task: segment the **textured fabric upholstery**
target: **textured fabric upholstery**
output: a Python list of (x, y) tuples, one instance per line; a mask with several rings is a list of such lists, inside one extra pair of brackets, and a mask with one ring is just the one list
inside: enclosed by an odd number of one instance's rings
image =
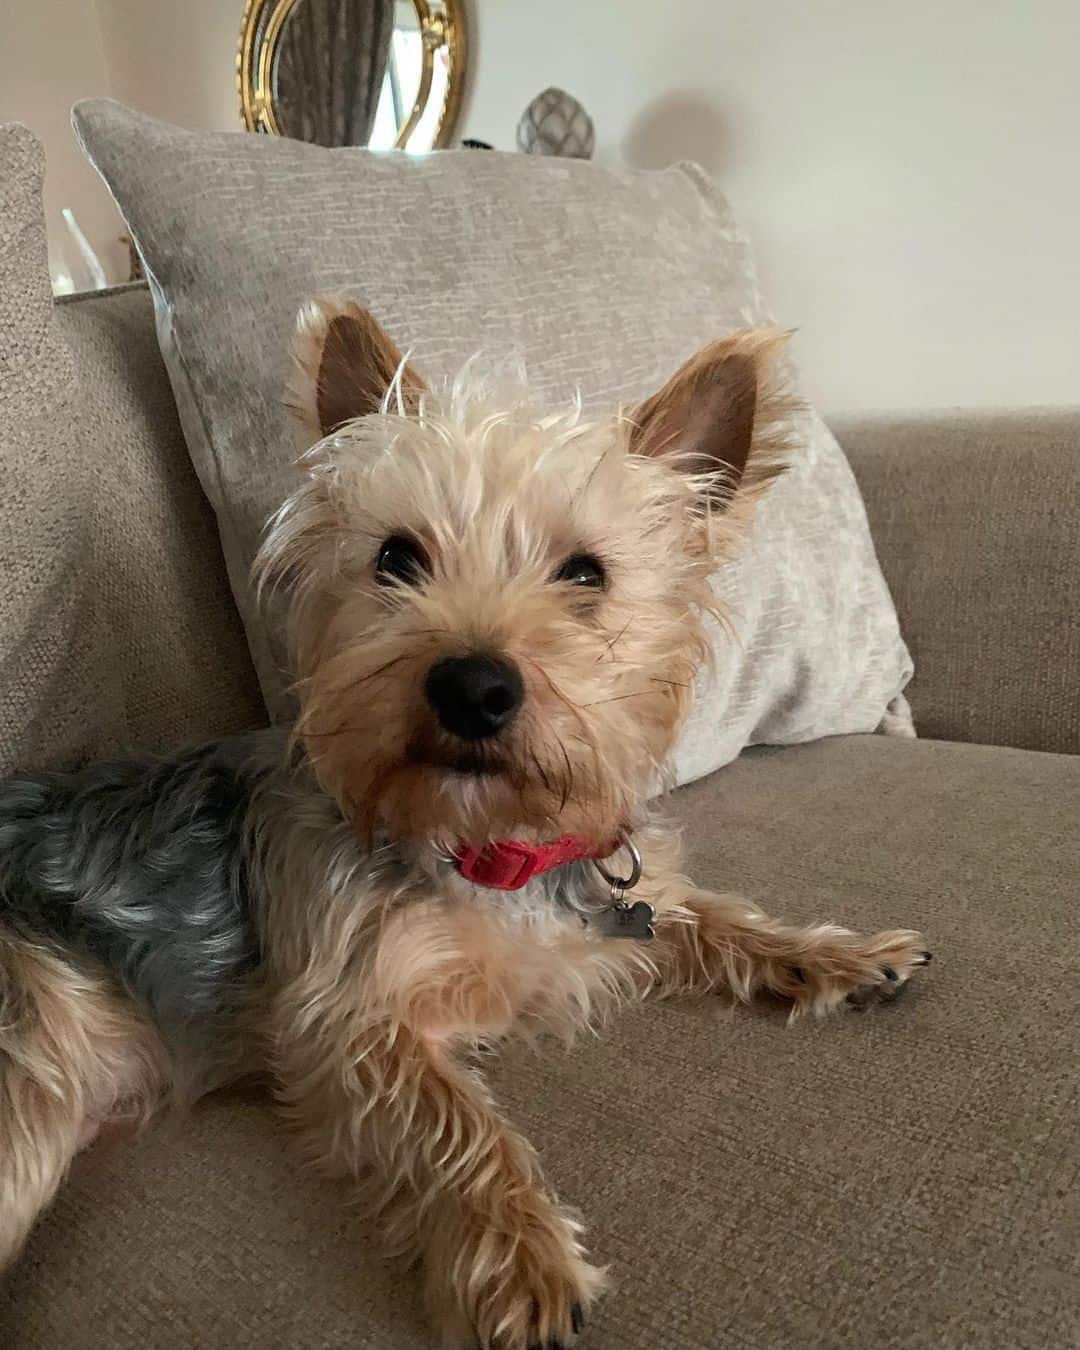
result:
[(91, 461), (104, 525), (95, 582), (110, 594), (110, 625), (117, 651), (109, 654), (123, 688), (126, 744), (165, 746), (265, 723), (266, 713), (224, 569), (213, 513), (191, 468), (168, 381), (154, 337), (152, 303), (144, 286), (99, 298), (90, 295), (57, 306), (56, 326), (80, 364), (82, 406), (91, 428)]
[(47, 244), (43, 205), (44, 152), (33, 134), (22, 124), (0, 125), (0, 408), (5, 424), (35, 416), (46, 397), (64, 388), (71, 378), (70, 360), (51, 332), (52, 299), (47, 260)]
[(875, 543), (915, 660), (916, 676), (908, 691), (920, 735), (1080, 754), (1080, 409), (864, 416), (831, 419), (862, 488)]
[(266, 718), (221, 563), (212, 514), (189, 464), (172, 397), (154, 340), (150, 299), (142, 288), (54, 306), (50, 290), (41, 199), (43, 154), (26, 128), (0, 128), (0, 449), (4, 475), (0, 517), (0, 772), (50, 765), (131, 745), (153, 747), (257, 724)]
[[(264, 523), (295, 482), (293, 437), (282, 406), (289, 339), (300, 303), (315, 293), (344, 293), (368, 304), (425, 375), (445, 377), (477, 351), (524, 360), (537, 399), (567, 401), (580, 385), (587, 411), (609, 412), (651, 393), (706, 341), (767, 318), (746, 242), (716, 188), (692, 165), (647, 174), (534, 156), (450, 152), (428, 157), (377, 155), (358, 149), (329, 150), (280, 138), (184, 132), (100, 99), (76, 106), (76, 128), (139, 242), (158, 307), (158, 327), (194, 463), (216, 511), (232, 582), (267, 699), (276, 716), (288, 716), (280, 654), (253, 605), (247, 572)], [(705, 690), (676, 760), (680, 777), (689, 779), (732, 759), (746, 743), (803, 741), (834, 732), (874, 730), (911, 671), (849, 466), (820, 419), (808, 414), (798, 467), (769, 491), (748, 548), (716, 581), (735, 618), (736, 641), (718, 637), (717, 677)]]
[[(599, 1040), (586, 1036), (569, 1058), (557, 1049), (506, 1054), (493, 1073), (496, 1094), (538, 1147), (552, 1182), (585, 1213), (594, 1256), (611, 1264), (615, 1288), (598, 1308), (581, 1350), (865, 1350), (868, 1346), (926, 1350), (1073, 1350), (1080, 1345), (1080, 1140), (1075, 1127), (1078, 838), (1080, 759), (1020, 751), (854, 736), (791, 749), (750, 751), (731, 767), (676, 794), (673, 805), (686, 830), (691, 872), (701, 883), (757, 896), (775, 913), (834, 919), (863, 928), (912, 924), (925, 931), (936, 961), (893, 1006), (789, 1027), (779, 1007), (728, 1010), (719, 999), (685, 1001), (624, 1013)], [(248, 1347), (419, 1350), (429, 1344), (411, 1278), (383, 1259), (377, 1241), (337, 1188), (299, 1171), (259, 1097), (232, 1095), (200, 1106), (189, 1123), (130, 1142), (103, 1143), (78, 1160), (72, 1178), (0, 1297), (0, 1342), (9, 1350), (244, 1350)]]

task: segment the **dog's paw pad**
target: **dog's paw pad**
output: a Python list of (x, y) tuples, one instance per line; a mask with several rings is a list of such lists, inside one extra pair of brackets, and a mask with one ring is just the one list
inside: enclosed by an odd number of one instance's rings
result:
[(874, 1005), (893, 1002), (905, 991), (912, 976), (929, 963), (931, 956), (916, 933), (897, 930), (865, 938), (843, 933), (822, 940), (805, 952), (798, 965), (786, 966), (778, 984), (779, 990), (795, 1001), (797, 1011), (806, 1010), (821, 1013), (843, 1005), (859, 1011)]
[(867, 984), (859, 986), (846, 995), (845, 1002), (848, 1006), (857, 1011), (863, 1011), (874, 1004), (895, 1002), (905, 991), (909, 983), (907, 979), (901, 980), (895, 974), (893, 977), (885, 976), (886, 982), (881, 984)]
[[(501, 1237), (506, 1247), (492, 1252), (492, 1232), (486, 1226), (475, 1231), (476, 1260), (485, 1270), (485, 1279), (466, 1278), (465, 1284), (453, 1286), (443, 1281), (444, 1265), (431, 1271), (436, 1277), (428, 1287), (433, 1319), (443, 1330), (445, 1343), (487, 1350), (571, 1350), (585, 1322), (585, 1310), (604, 1283), (604, 1272), (588, 1264), (578, 1240), (581, 1232), (575, 1220), (554, 1208), (545, 1214), (525, 1213), (520, 1223)], [(495, 1278), (487, 1278), (493, 1266)]]
[(878, 963), (864, 980), (846, 993), (844, 1001), (848, 1006), (860, 1012), (875, 1004), (886, 1004), (894, 1002), (908, 989), (912, 975), (930, 963), (933, 954), (925, 950), (912, 950), (900, 952), (888, 962)]

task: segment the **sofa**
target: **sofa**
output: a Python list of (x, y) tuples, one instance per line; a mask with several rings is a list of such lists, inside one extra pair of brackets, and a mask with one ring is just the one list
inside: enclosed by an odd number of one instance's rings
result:
[[(924, 931), (936, 959), (903, 997), (887, 1007), (790, 1025), (783, 1006), (730, 1007), (721, 999), (670, 1002), (627, 1012), (601, 1038), (583, 1037), (575, 1049), (510, 1050), (491, 1067), (495, 1092), (538, 1148), (555, 1188), (584, 1213), (593, 1258), (611, 1267), (612, 1282), (581, 1342), (598, 1350), (866, 1350), (1026, 1350), (1080, 1347), (1080, 1134), (1077, 1128), (1080, 823), (1080, 411), (833, 417), (866, 502), (874, 539), (917, 670), (908, 692), (920, 738), (841, 736), (785, 748), (762, 747), (671, 796), (695, 878), (741, 892), (794, 919), (830, 918), (861, 929), (908, 925)], [(0, 1290), (0, 1344), (7, 1350), (419, 1349), (431, 1343), (411, 1277), (382, 1255), (376, 1234), (338, 1188), (301, 1168), (256, 1083), (215, 1096), (136, 1139), (108, 1135), (78, 1157), (68, 1181)], [(217, 547), (212, 513), (192, 473), (155, 337), (150, 294), (138, 285), (59, 302), (53, 323), (75, 356), (115, 453), (123, 456), (129, 519), (163, 514), (154, 536), (172, 540), (174, 606), (190, 602), (183, 626), (161, 619), (162, 658), (126, 696), (130, 735), (149, 745), (254, 725), (265, 715)], [(60, 443), (41, 454), (86, 453)]]

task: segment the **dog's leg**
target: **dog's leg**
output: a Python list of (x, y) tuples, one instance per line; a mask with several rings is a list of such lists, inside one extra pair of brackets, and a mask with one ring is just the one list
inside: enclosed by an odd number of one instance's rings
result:
[(513, 1350), (570, 1344), (602, 1275), (585, 1261), (576, 1224), (546, 1189), (534, 1151), (501, 1117), (478, 1073), (461, 1064), (445, 1044), (396, 1024), (378, 1023), (359, 1030), (324, 1023), (302, 1035), (278, 1036), (277, 1068), (284, 1105), (312, 1155), (330, 1172), (356, 1179), (366, 1176), (393, 1246), (420, 1256), (432, 1318), (448, 1345)]
[(150, 1109), (159, 1096), (164, 1078), (164, 1055), (155, 1033), (135, 1007), (110, 989), (100, 977), (81, 971), (41, 947), (0, 932), (0, 1271), (15, 1259), (38, 1213), (50, 1203), (76, 1151), (92, 1138), (98, 1125), (118, 1104), (131, 1114)]
[(736, 896), (691, 892), (677, 904), (657, 914), (656, 941), (648, 951), (658, 973), (653, 992), (659, 996), (726, 989), (745, 1001), (761, 990), (792, 1000), (796, 1011), (824, 1012), (846, 1003), (856, 1006), (893, 999), (914, 972), (931, 960), (919, 933), (896, 929), (866, 937), (832, 924), (797, 927), (771, 918), (751, 903)]

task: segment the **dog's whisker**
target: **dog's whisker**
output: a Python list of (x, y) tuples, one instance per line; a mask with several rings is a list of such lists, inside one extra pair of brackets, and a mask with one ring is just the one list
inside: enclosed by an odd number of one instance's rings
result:
[(383, 674), (399, 665), (405, 661), (411, 659), (411, 653), (401, 653), (375, 668), (348, 682), (344, 687), (351, 690)]
[(563, 781), (563, 786), (560, 804), (560, 812), (564, 810), (573, 793), (574, 777), (573, 765), (569, 755), (561, 739), (556, 739), (556, 743), (563, 756), (567, 773)]
[(572, 700), (559, 688), (546, 669), (532, 657), (523, 654), (525, 660), (540, 673), (557, 698), (573, 710), (578, 710), (580, 706)]
[(597, 658), (599, 663), (605, 656), (611, 656), (614, 648), (617, 644), (625, 636), (633, 622), (633, 616), (631, 616), (618, 634), (614, 637), (606, 644), (604, 652)]
[(303, 729), (300, 734), (306, 739), (318, 739), (329, 738), (344, 735), (366, 735), (369, 729), (365, 727), (353, 726), (345, 726), (332, 730), (323, 731)]
[(655, 691), (645, 689), (613, 696), (598, 700), (582, 705), (583, 708), (590, 708), (614, 702), (622, 701), (651, 694)]

